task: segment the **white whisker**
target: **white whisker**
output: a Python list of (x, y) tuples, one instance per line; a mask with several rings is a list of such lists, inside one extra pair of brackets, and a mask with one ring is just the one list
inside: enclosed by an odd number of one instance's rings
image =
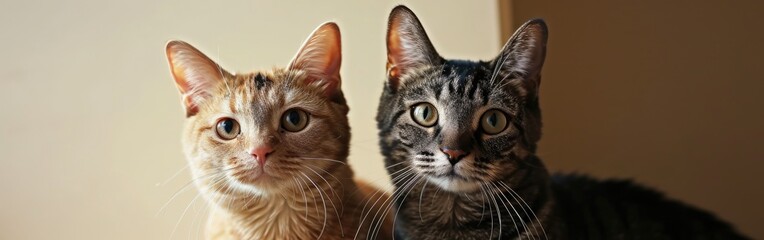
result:
[(186, 163), (182, 168), (175, 172), (172, 176), (165, 180), (160, 183), (157, 183), (156, 185), (157, 187), (166, 185), (167, 183), (176, 177), (182, 172), (190, 166), (190, 164)]
[[(423, 177), (417, 176), (416, 175), (416, 179), (413, 180), (411, 186), (404, 196), (403, 196), (401, 201), (405, 201), (407, 198), (410, 192), (415, 188), (416, 184), (420, 183), (422, 178)], [(396, 223), (397, 216), (400, 210), (400, 208), (398, 208), (394, 214), (393, 217), (393, 224), (391, 225), (395, 226), (395, 221)], [(395, 236), (394, 235), (394, 226), (392, 230), (391, 228), (391, 235)], [(393, 208), (389, 208), (387, 209), (391, 209)]]
[(545, 239), (549, 239), (546, 233), (542, 223), (533, 210), (521, 196), (505, 183), (501, 182), (498, 182), (506, 189), (512, 194), (518, 197), (521, 203), (524, 204), (525, 208), (527, 208), (535, 219), (541, 229), (543, 234), (544, 234)]
[[(394, 184), (410, 175), (413, 170), (409, 166), (389, 175), (394, 176), (392, 180), (393, 184)], [(369, 211), (365, 213), (361, 219), (361, 224), (355, 233), (354, 240), (358, 238), (358, 233), (359, 235), (362, 226), (366, 219), (370, 215), (373, 210), (374, 206), (377, 206), (377, 204), (382, 198), (387, 195), (381, 194), (380, 195), (369, 208)], [(371, 220), (371, 224), (374, 225), (377, 216), (376, 212), (374, 216)], [(371, 197), (364, 206), (363, 209), (365, 209), (367, 204), (371, 201)], [(388, 200), (384, 200), (381, 204), (381, 206), (386, 206), (385, 202)], [(396, 176), (395, 175), (401, 171), (405, 171)], [(369, 232), (367, 230), (367, 240), (369, 236)], [(391, 197), (387, 199), (391, 199)], [(364, 212), (366, 211), (362, 211), (362, 213)], [(376, 211), (379, 212), (379, 210)]]
[(315, 239), (320, 239), (321, 235), (322, 236), (326, 226), (327, 220), (327, 207), (324, 198), (323, 194), (317, 184), (311, 179), (306, 175), (304, 173), (300, 172), (305, 178), (313, 184), (318, 191), (319, 194), (321, 198), (324, 209), (324, 221), (322, 225), (322, 228), (317, 238)]
[[(333, 195), (339, 199), (342, 199), (340, 195), (337, 194), (334, 189), (328, 181), (320, 174), (311, 168), (309, 166), (308, 169), (315, 173), (318, 176), (325, 182), (326, 182), (327, 186), (331, 191)], [(329, 201), (332, 206), (337, 217), (337, 220), (339, 224), (339, 227), (341, 230), (344, 229), (342, 226), (340, 214), (339, 214), (337, 206), (335, 205), (333, 200), (326, 194)], [(325, 193), (327, 192), (319, 187), (319, 191), (323, 191)], [(343, 238), (344, 236), (344, 232), (342, 232), (341, 234)], [(340, 207), (344, 207), (341, 204)]]
[(321, 158), (302, 157), (301, 157), (297, 157), (301, 159), (312, 160), (321, 160), (333, 162), (343, 164), (343, 165), (347, 165), (346, 163), (335, 159)]
[[(515, 226), (516, 232), (519, 237), (522, 233), (519, 229), (517, 223), (517, 222), (513, 216), (511, 216), (512, 212), (514, 211), (514, 212), (519, 218), (519, 220), (524, 229), (524, 231), (527, 231), (527, 226), (524, 222), (515, 208), (504, 194), (503, 192), (499, 190), (497, 186), (493, 183), (491, 181), (490, 185), (489, 185), (499, 199), (499, 200), (505, 208), (510, 216), (509, 216)], [(513, 211), (510, 211), (510, 206), (511, 207)], [(508, 208), (507, 204), (510, 204)]]

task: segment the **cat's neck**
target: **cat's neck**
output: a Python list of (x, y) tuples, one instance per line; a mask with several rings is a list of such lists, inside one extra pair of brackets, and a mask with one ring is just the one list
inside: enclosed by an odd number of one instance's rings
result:
[(352, 173), (347, 166), (341, 165), (329, 172), (335, 177), (322, 176), (323, 178), (314, 179), (300, 178), (289, 188), (279, 192), (265, 195), (245, 194), (210, 195), (210, 200), (214, 206), (215, 213), (210, 221), (214, 224), (217, 220), (221, 226), (218, 230), (226, 232), (221, 234), (234, 236), (238, 239), (316, 239), (320, 235), (325, 238), (335, 235), (339, 236), (342, 233), (322, 231), (328, 229), (341, 229), (341, 216), (348, 190), (354, 190), (352, 180), (343, 182), (343, 179), (352, 179)]

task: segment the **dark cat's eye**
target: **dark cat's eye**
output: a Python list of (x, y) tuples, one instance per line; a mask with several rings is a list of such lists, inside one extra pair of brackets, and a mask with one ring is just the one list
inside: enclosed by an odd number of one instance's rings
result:
[(222, 118), (217, 122), (216, 127), (216, 132), (219, 137), (225, 140), (229, 140), (233, 139), (238, 136), (240, 132), (240, 128), (239, 123), (235, 120), (231, 118)]
[(417, 123), (425, 127), (429, 127), (434, 126), (438, 119), (438, 113), (436, 109), (432, 104), (426, 103), (421, 103), (414, 106), (411, 111), (412, 117)]
[(304, 111), (299, 109), (290, 109), (284, 113), (282, 117), (281, 124), (282, 128), (286, 130), (291, 132), (295, 132), (299, 131), (303, 129), (307, 126), (309, 118), (308, 114)]
[(508, 124), (507, 117), (505, 113), (499, 110), (492, 110), (486, 111), (483, 115), (480, 120), (480, 125), (483, 130), (486, 134), (492, 135), (497, 134), (505, 130)]

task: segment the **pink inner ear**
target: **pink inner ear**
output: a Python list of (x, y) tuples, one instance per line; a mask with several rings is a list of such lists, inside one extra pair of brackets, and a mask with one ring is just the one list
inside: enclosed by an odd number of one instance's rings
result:
[(430, 41), (424, 29), (415, 14), (409, 9), (402, 6), (397, 6), (391, 13), (388, 20), (387, 41), (387, 60), (388, 82), (391, 87), (397, 88), (400, 83), (400, 78), (412, 70), (423, 66), (440, 64), (441, 58)]
[(400, 22), (391, 20), (390, 26), (388, 30), (387, 43), (388, 52), (387, 57), (387, 64), (388, 74), (391, 80), (395, 80), (397, 86), (397, 80), (401, 71), (405, 68), (404, 63), (405, 55), (404, 50), (401, 45), (402, 45), (402, 40), (399, 32)]
[(177, 86), (183, 96), (183, 103), (186, 109), (186, 115), (191, 116), (197, 113), (199, 104), (207, 98), (214, 87), (222, 80), (224, 72), (217, 64), (191, 45), (181, 41), (172, 41), (167, 44), (166, 51), (167, 57), (170, 64), (171, 72), (175, 80)]
[(324, 90), (325, 96), (333, 99), (339, 91), (341, 81), (339, 72), (341, 65), (341, 44), (339, 28), (333, 23), (325, 23), (317, 28), (305, 42), (289, 65), (289, 69), (304, 71), (307, 75), (306, 84), (318, 84)]

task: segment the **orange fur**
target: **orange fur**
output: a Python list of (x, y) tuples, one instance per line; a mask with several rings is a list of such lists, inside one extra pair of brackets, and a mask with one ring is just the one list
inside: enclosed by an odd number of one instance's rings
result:
[[(198, 50), (186, 43), (178, 41), (168, 43), (167, 52), (174, 78), (183, 97), (187, 115), (183, 139), (184, 152), (191, 167), (195, 183), (212, 208), (206, 232), (206, 239), (365, 239), (370, 229), (380, 225), (378, 239), (391, 239), (392, 223), (388, 208), (381, 207), (389, 195), (364, 184), (356, 184), (347, 160), (350, 131), (346, 114), (349, 110), (341, 93), (339, 71), (340, 55), (339, 30), (335, 24), (327, 23), (318, 28), (308, 40), (288, 67), (242, 74), (233, 74), (224, 70)], [(309, 118), (304, 129), (292, 132), (281, 127), (287, 112), (294, 109), (304, 110)], [(240, 132), (230, 139), (222, 138), (219, 132), (221, 119), (230, 119), (236, 122)], [(253, 149), (266, 145), (272, 150), (263, 161), (253, 154)]]

